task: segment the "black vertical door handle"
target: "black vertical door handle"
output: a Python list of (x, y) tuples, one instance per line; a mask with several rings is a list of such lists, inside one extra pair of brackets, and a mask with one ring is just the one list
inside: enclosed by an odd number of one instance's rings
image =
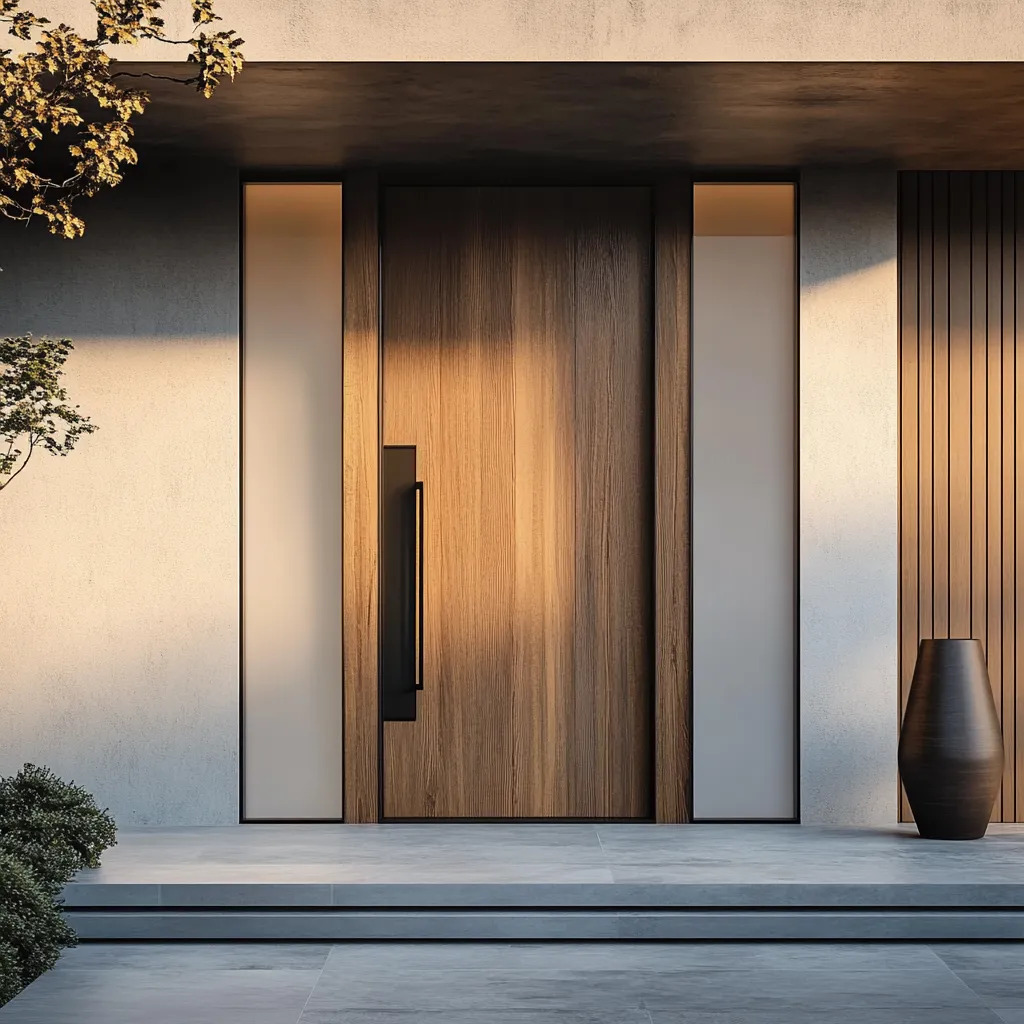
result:
[(417, 578), (417, 598), (418, 604), (416, 620), (417, 624), (417, 673), (415, 689), (421, 691), (424, 687), (424, 638), (425, 550), (425, 498), (423, 481), (416, 481), (415, 488), (418, 510), (418, 533), (416, 574)]
[(422, 666), (421, 640), (422, 626), (422, 570), (421, 565), (422, 523), (416, 524), (417, 515), (422, 516), (421, 485), (417, 480), (416, 451), (415, 446), (383, 446), (381, 465), (381, 530), (380, 551), (381, 563), (380, 680), (381, 716), (383, 721), (415, 721), (417, 690), (421, 688)]

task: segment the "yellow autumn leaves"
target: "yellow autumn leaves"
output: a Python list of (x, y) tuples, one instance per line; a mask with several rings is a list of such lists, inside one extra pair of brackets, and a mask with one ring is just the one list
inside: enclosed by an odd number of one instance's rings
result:
[[(164, 21), (159, 15), (164, 0), (91, 0), (96, 16), (96, 36), (86, 37), (64, 24), (49, 29), (49, 20), (23, 8), (20, 0), (0, 0), (0, 24), (6, 24), (10, 35), (34, 45), (20, 53), (0, 48), (0, 215), (16, 220), (43, 219), (52, 233), (73, 239), (84, 232), (85, 224), (73, 211), (75, 201), (121, 182), (123, 166), (136, 164), (131, 117), (143, 113), (150, 98), (145, 91), (120, 86), (117, 81), (122, 76), (107, 48), (148, 40), (189, 47), (188, 61), (195, 72), (180, 80), (209, 98), (224, 78), (232, 79), (243, 69), (242, 41), (231, 29), (208, 33), (200, 28), (220, 19), (214, 11), (213, 0), (191, 0), (193, 34), (185, 40), (166, 36)], [(97, 107), (109, 117), (87, 119), (82, 111)], [(37, 163), (41, 146), (46, 155), (45, 169)]]

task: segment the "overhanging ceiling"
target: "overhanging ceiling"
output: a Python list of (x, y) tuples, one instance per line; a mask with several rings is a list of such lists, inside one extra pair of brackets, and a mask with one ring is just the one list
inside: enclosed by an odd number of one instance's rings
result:
[[(780, 168), (823, 163), (881, 163), (904, 168), (1024, 168), (1024, 64), (878, 64), (716, 63), (712, 64), (376, 63), (249, 64), (235, 83), (227, 83), (209, 102), (182, 87), (151, 79), (139, 81), (154, 94), (150, 110), (137, 122), (139, 147), (158, 153), (199, 153), (252, 170), (288, 168), (314, 170), (359, 165), (540, 164), (687, 164), (712, 168)], [(186, 66), (145, 64), (124, 69), (151, 74), (182, 76)]]

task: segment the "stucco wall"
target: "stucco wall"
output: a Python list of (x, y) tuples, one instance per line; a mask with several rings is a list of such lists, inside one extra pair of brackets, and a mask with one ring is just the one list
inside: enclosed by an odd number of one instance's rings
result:
[(25, 472), (0, 494), (0, 628), (4, 639), (0, 670), (0, 774), (27, 761), (43, 763), (89, 787), (122, 823), (228, 823), (238, 817), (238, 190), (236, 173), (208, 167), (181, 167), (160, 179), (137, 172), (115, 192), (82, 208), (89, 224), (85, 238), (71, 243), (53, 238), (40, 228), (0, 224), (0, 332), (68, 335), (77, 342), (65, 375), (70, 396), (101, 428), (66, 459), (37, 454)]
[[(511, 60), (696, 61), (874, 61), (1024, 60), (1019, 0), (595, 0), (354, 0), (344, 3), (310, 3), (305, 0), (218, 0), (216, 8), (246, 41), (244, 52), (249, 61)], [(44, 11), (51, 21), (89, 25), (89, 0), (51, 0)], [(126, 59), (174, 60), (185, 57), (176, 48), (149, 45), (126, 50)], [(163, 12), (172, 30), (183, 31), (189, 11), (186, 0), (169, 0)]]
[(898, 329), (896, 176), (893, 172), (809, 170), (801, 175), (800, 240), (800, 561), (801, 803), (804, 823), (872, 824), (897, 821), (896, 756), (898, 719)]

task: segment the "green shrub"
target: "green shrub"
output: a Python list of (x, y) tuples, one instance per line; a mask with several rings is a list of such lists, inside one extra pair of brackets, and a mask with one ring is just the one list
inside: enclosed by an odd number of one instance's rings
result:
[(21, 988), (21, 981), (17, 951), (7, 942), (0, 940), (0, 1006), (4, 1005), (18, 993)]
[(79, 868), (98, 866), (101, 853), (115, 843), (115, 823), (107, 811), (98, 809), (91, 795), (85, 789), (60, 779), (48, 769), (26, 764), (16, 776), (0, 779), (0, 1007), (24, 987), (55, 964), (63, 948), (77, 944), (77, 938), (62, 916), (59, 896), (62, 889)]
[(57, 896), (79, 868), (98, 866), (101, 853), (116, 843), (116, 826), (109, 812), (98, 808), (92, 796), (82, 787), (63, 781), (48, 769), (26, 764), (17, 775), (0, 780), (0, 851), (13, 855), (30, 867), (41, 885), (53, 896)]
[(55, 964), (63, 948), (73, 946), (78, 942), (75, 934), (65, 921), (58, 905), (47, 888), (38, 882), (31, 869), (15, 857), (5, 853), (0, 853), (0, 935), (4, 943), (0, 946), (0, 1003), (12, 997), (23, 986), (28, 984)]

